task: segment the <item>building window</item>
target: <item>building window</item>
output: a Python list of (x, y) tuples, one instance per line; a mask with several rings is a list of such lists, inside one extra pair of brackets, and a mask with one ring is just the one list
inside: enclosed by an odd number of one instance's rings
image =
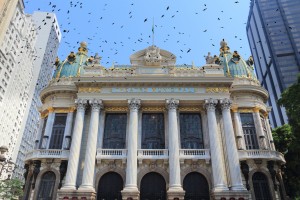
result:
[(260, 200), (272, 200), (270, 193), (269, 186), (267, 178), (264, 174), (260, 172), (255, 172), (252, 178), (253, 183), (253, 187), (255, 195), (255, 199)]
[(240, 115), (244, 136), (246, 147), (246, 149), (259, 149), (258, 141), (256, 131), (254, 122), (253, 115), (252, 113), (240, 113)]
[(65, 130), (67, 114), (55, 114), (55, 118), (52, 130), (51, 139), (49, 147), (49, 149), (61, 149), (62, 147), (63, 140), (64, 136), (64, 130)]
[(163, 149), (165, 148), (164, 135), (164, 117), (163, 113), (143, 113), (142, 118), (142, 148), (145, 149)]
[(106, 149), (124, 149), (125, 147), (126, 130), (127, 120), (127, 114), (125, 113), (108, 113), (107, 115), (106, 113), (105, 124), (104, 133), (103, 144), (103, 148)]
[(201, 125), (201, 119), (200, 114), (196, 113), (181, 113), (180, 116), (180, 128), (181, 148), (184, 149), (202, 149), (204, 148), (203, 141), (203, 137)]
[(38, 193), (38, 200), (52, 200), (53, 198), (53, 194), (55, 185), (56, 177), (54, 173), (52, 172), (47, 172), (42, 176)]

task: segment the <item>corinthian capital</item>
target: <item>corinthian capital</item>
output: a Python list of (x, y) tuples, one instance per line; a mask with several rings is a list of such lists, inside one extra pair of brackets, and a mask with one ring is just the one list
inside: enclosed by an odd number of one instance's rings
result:
[(168, 110), (176, 110), (177, 109), (179, 104), (179, 100), (171, 98), (172, 99), (167, 99), (166, 102), (166, 106)]
[(220, 101), (222, 111), (223, 110), (229, 110), (231, 106), (232, 102), (230, 99), (224, 98), (226, 99), (221, 99)]
[(90, 102), (89, 103), (92, 109), (92, 111), (101, 111), (99, 110), (103, 108), (102, 100), (98, 99), (92, 99), (88, 101)]
[(140, 99), (133, 98), (133, 99), (128, 100), (128, 105), (130, 110), (133, 111), (138, 111), (138, 110), (140, 107), (141, 103)]
[(218, 102), (216, 99), (209, 98), (211, 99), (206, 99), (205, 102), (204, 107), (205, 107), (207, 111), (215, 111), (216, 106)]
[(86, 107), (87, 103), (87, 100), (85, 99), (77, 99), (76, 98), (75, 103), (77, 106), (77, 111), (84, 111)]

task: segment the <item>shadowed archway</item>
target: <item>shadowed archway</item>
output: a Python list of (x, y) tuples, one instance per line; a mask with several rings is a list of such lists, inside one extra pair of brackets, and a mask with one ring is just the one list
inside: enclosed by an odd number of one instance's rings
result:
[(166, 183), (162, 175), (159, 174), (155, 172), (152, 172), (148, 173), (143, 177), (141, 181), (140, 192), (140, 200), (165, 200), (166, 198)]

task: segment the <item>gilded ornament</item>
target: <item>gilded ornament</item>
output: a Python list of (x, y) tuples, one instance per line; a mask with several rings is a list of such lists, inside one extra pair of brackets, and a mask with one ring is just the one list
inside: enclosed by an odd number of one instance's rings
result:
[(85, 93), (97, 93), (101, 92), (101, 88), (95, 87), (79, 87), (78, 92)]
[(206, 93), (228, 93), (229, 92), (229, 88), (225, 87), (207, 87), (206, 89)]
[(165, 108), (163, 107), (142, 107), (141, 111), (142, 110), (144, 112), (164, 112), (165, 110)]
[(184, 112), (198, 112), (202, 111), (201, 107), (179, 107), (179, 109), (177, 110)]
[(106, 112), (127, 112), (129, 110), (128, 107), (124, 106), (116, 106), (118, 107), (115, 106), (113, 107), (105, 107), (104, 110)]
[(253, 109), (251, 108), (239, 108), (238, 111), (240, 113), (252, 113), (253, 111)]

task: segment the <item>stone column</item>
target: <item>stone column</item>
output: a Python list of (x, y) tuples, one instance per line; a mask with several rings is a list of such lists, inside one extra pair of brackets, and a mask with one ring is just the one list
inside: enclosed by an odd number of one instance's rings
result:
[(254, 118), (254, 122), (256, 126), (256, 130), (259, 137), (260, 148), (264, 150), (267, 150), (268, 149), (265, 136), (262, 125), (259, 111), (260, 109), (259, 107), (255, 107), (253, 110), (254, 114), (253, 112)]
[(127, 146), (127, 159), (126, 176), (126, 180), (125, 187), (122, 191), (122, 198), (125, 200), (128, 198), (132, 198), (133, 200), (137, 200), (139, 197), (139, 193), (137, 185), (137, 160), (138, 128), (138, 112), (141, 103), (139, 99), (138, 99), (132, 98), (134, 99), (128, 100), (129, 110), (130, 108), (129, 125), (128, 133)]
[(66, 124), (64, 134), (64, 140), (63, 147), (61, 148), (65, 149), (69, 149), (70, 147), (71, 135), (73, 120), (74, 112), (75, 108), (73, 107), (72, 107), (67, 115)]
[(45, 122), (46, 124), (45, 118), (40, 118), (39, 123), (38, 133), (35, 141), (35, 145), (34, 149), (38, 149), (40, 148), (39, 144), (41, 143), (43, 138), (42, 137), (42, 132), (44, 124)]
[(213, 192), (225, 191), (229, 189), (226, 182), (224, 161), (222, 157), (221, 145), (220, 136), (218, 132), (217, 125), (217, 123), (215, 111), (218, 101), (214, 99), (207, 99), (209, 100), (205, 100), (205, 107), (207, 111), (208, 124), (209, 138), (210, 144), (211, 162), (213, 178)]
[(236, 133), (237, 146), (239, 150), (245, 150), (246, 148), (245, 141), (243, 135), (242, 125), (239, 117), (238, 109), (239, 108), (236, 107), (232, 108), (233, 114), (233, 116), (235, 133)]
[(76, 180), (77, 176), (78, 166), (80, 151), (82, 135), (83, 128), (84, 122), (85, 107), (86, 107), (87, 100), (79, 99), (78, 99), (74, 101), (77, 105), (77, 110), (74, 128), (72, 141), (70, 151), (69, 159), (68, 164), (68, 168), (66, 176), (65, 183), (62, 189), (60, 189), (64, 191), (72, 190), (76, 190)]
[(179, 147), (179, 136), (177, 116), (177, 108), (179, 104), (179, 100), (172, 99), (168, 99), (167, 101), (166, 99), (166, 106), (168, 110), (168, 129), (169, 151), (169, 182), (168, 199), (175, 199), (173, 198), (183, 199), (184, 195), (184, 191), (181, 184), (180, 168)]
[(243, 185), (242, 180), (240, 168), (240, 166), (238, 154), (235, 140), (233, 126), (231, 116), (230, 109), (232, 102), (228, 99), (221, 99), (220, 102), (222, 111), (223, 123), (223, 127), (224, 131), (227, 154), (228, 165), (230, 174), (231, 184), (231, 190), (246, 190)]
[(41, 140), (42, 144), (41, 148), (45, 148), (47, 149), (49, 148), (50, 140), (52, 132), (54, 122), (55, 118), (55, 116), (54, 109), (52, 108), (48, 108), (49, 113), (48, 116), (46, 124), (45, 131), (43, 135), (42, 142)]
[(88, 137), (87, 146), (85, 157), (85, 162), (82, 179), (82, 183), (79, 189), (80, 190), (88, 191), (91, 192), (95, 192), (95, 189), (93, 185), (94, 179), (95, 164), (97, 145), (97, 138), (98, 132), (99, 116), (100, 110), (102, 107), (102, 102), (101, 100), (93, 99), (94, 100), (89, 100), (89, 104), (91, 105), (91, 115), (89, 129)]

